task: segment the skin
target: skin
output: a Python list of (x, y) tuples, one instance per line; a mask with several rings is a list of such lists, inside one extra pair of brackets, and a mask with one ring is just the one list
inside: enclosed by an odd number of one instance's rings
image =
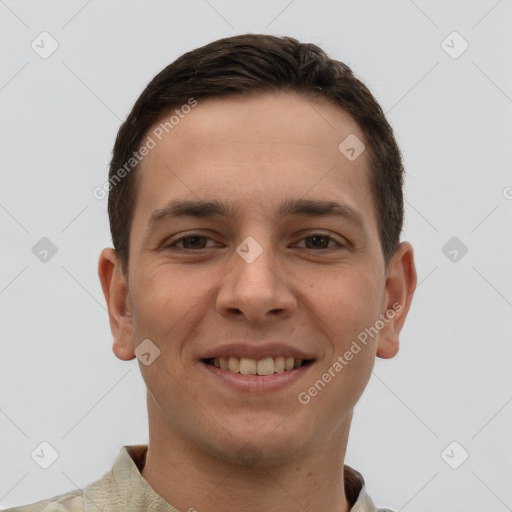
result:
[[(129, 279), (123, 273), (113, 248), (103, 249), (99, 261), (99, 276), (108, 306), (115, 355), (122, 360), (134, 359), (137, 345), (148, 338), (160, 349), (160, 356), (147, 366), (138, 362), (148, 390), (149, 450), (142, 474), (157, 493), (182, 512), (194, 507), (201, 512), (224, 510), (310, 511), (339, 512), (351, 510), (343, 489), (343, 465), (353, 410), (369, 380), (376, 357), (393, 358), (399, 349), (399, 337), (417, 284), (412, 245), (402, 242), (386, 269), (380, 245), (376, 217), (369, 181), (367, 152), (350, 162), (337, 148), (349, 133), (365, 140), (360, 128), (347, 113), (324, 100), (311, 100), (290, 91), (203, 100), (143, 159), (130, 239)], [(316, 359), (306, 374), (285, 388), (273, 392), (245, 394), (221, 384), (204, 370), (200, 357), (208, 349), (236, 339), (258, 344), (272, 340), (301, 348)], [(236, 218), (176, 218), (148, 230), (148, 220), (154, 211), (175, 199), (221, 200), (239, 208)], [(306, 406), (297, 401), (298, 394), (312, 386), (361, 333), (397, 302), (402, 308)], [(286, 199), (336, 200), (360, 212), (361, 226), (336, 216), (274, 218), (272, 209)], [(234, 250), (249, 235), (264, 249), (261, 255), (249, 264)], [(250, 442), (258, 460), (254, 465), (245, 464), (238, 454)], [(190, 253), (181, 253), (167, 246), (189, 232), (202, 238), (178, 243)], [(332, 239), (310, 239), (319, 233)]]

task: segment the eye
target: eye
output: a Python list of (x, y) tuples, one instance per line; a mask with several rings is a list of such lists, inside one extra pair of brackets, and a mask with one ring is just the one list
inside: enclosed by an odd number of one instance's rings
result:
[(206, 247), (204, 243), (208, 240), (212, 241), (211, 238), (196, 234), (189, 235), (183, 236), (165, 246), (166, 249), (174, 249), (187, 251), (191, 251), (203, 249), (208, 248), (213, 246)]
[[(324, 250), (331, 249), (337, 246), (337, 247), (341, 248), (346, 246), (327, 234), (321, 233), (317, 233), (304, 237), (301, 241), (305, 241), (305, 245), (304, 248), (309, 249), (317, 249)], [(328, 246), (331, 243), (335, 245)]]

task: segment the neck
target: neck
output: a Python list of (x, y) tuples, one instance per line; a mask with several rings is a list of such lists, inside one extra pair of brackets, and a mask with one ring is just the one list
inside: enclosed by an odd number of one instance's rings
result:
[(350, 512), (351, 506), (345, 494), (344, 483), (344, 459), (351, 418), (351, 414), (328, 439), (323, 439), (319, 446), (290, 460), (261, 463), (257, 461), (254, 465), (244, 465), (239, 461), (219, 457), (206, 450), (202, 449), (181, 433), (171, 429), (168, 423), (149, 410), (150, 428), (149, 445), (145, 465), (141, 474), (154, 490), (166, 501), (178, 510), (190, 512), (211, 512), (242, 509), (248, 512), (258, 511), (275, 512), (285, 510), (292, 512), (308, 510), (321, 510), (325, 512)]

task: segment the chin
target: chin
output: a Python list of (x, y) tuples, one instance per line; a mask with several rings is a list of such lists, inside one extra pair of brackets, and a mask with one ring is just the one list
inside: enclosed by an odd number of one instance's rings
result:
[(270, 467), (293, 459), (299, 451), (306, 449), (313, 434), (306, 426), (295, 420), (294, 414), (275, 416), (266, 414), (266, 418), (259, 417), (255, 419), (253, 414), (247, 414), (243, 420), (223, 425), (226, 430), (221, 432), (214, 449), (216, 455), (227, 460), (247, 466)]

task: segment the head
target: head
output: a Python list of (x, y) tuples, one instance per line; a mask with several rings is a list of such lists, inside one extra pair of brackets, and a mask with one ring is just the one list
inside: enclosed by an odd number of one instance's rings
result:
[[(346, 436), (352, 410), (368, 382), (376, 356), (390, 358), (398, 352), (398, 336), (408, 312), (416, 281), (411, 245), (399, 241), (403, 220), (403, 165), (393, 132), (376, 100), (345, 64), (329, 58), (318, 46), (267, 35), (244, 35), (222, 39), (187, 53), (161, 71), (146, 87), (118, 132), (110, 168), (109, 216), (114, 248), (102, 251), (98, 270), (109, 309), (115, 354), (121, 359), (133, 359), (142, 340), (150, 340), (150, 364), (139, 364), (149, 392), (150, 418), (162, 429), (217, 456), (235, 460), (246, 442), (256, 443), (268, 463), (296, 453), (316, 450), (321, 439)], [(296, 380), (271, 392), (258, 385), (250, 391), (224, 384), (212, 368), (215, 360), (229, 355), (257, 359), (290, 355), (308, 362), (296, 371)]]

